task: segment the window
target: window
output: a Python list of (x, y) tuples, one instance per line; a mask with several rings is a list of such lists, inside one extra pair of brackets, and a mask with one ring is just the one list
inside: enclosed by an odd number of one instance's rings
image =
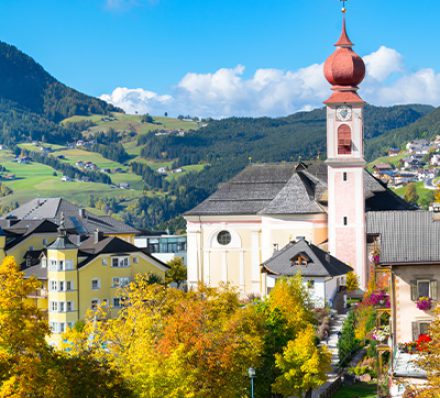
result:
[(48, 242), (49, 241), (45, 238), (42, 240), (43, 246), (47, 246)]
[(63, 271), (64, 269), (64, 261), (62, 260), (61, 259), (58, 263), (58, 269), (59, 271)]
[(429, 334), (430, 322), (419, 322), (419, 335), (422, 334)]
[(138, 263), (138, 257), (137, 256), (133, 256), (133, 263), (136, 264)]
[(60, 281), (59, 284), (59, 291), (64, 291), (65, 283), (64, 281)]
[(73, 303), (70, 301), (69, 300), (66, 304), (66, 311), (68, 312), (73, 311)]
[(67, 326), (69, 329), (73, 329), (74, 325), (74, 323), (72, 322), (67, 322)]
[(94, 299), (92, 300), (91, 301), (91, 308), (92, 310), (96, 310), (99, 304), (99, 299)]
[(416, 322), (412, 322), (412, 333), (413, 341), (416, 341), (421, 334), (429, 335), (430, 333), (430, 321), (426, 320)]
[(56, 271), (57, 269), (57, 261), (55, 260), (50, 260), (50, 264), (49, 269), (51, 271)]
[(49, 324), (50, 328), (53, 333), (57, 333), (56, 332), (57, 325), (56, 322), (50, 322)]
[(46, 268), (47, 266), (47, 261), (44, 257), (41, 261), (41, 264), (42, 268)]
[(222, 231), (218, 233), (217, 238), (217, 242), (221, 245), (228, 245), (231, 241), (231, 236), (230, 232), (226, 231)]
[(313, 280), (308, 280), (307, 283), (307, 288), (309, 289), (313, 289), (315, 284), (315, 281)]
[(343, 181), (347, 181), (347, 172), (343, 172)]
[(92, 283), (92, 290), (93, 288), (95, 290), (100, 289), (100, 280), (97, 278), (93, 279), (92, 279), (91, 285)]
[(418, 298), (423, 297), (430, 297), (430, 281), (417, 281), (417, 284)]
[(59, 304), (55, 301), (51, 301), (49, 306), (50, 310), (50, 311), (54, 312), (57, 311), (58, 305)]
[(64, 322), (60, 322), (59, 325), (59, 331), (60, 333), (64, 333), (65, 331), (65, 324)]
[(57, 281), (51, 280), (50, 283), (50, 290), (52, 291), (56, 291), (57, 289)]
[(73, 264), (73, 260), (66, 260), (65, 269), (68, 270), (73, 270), (74, 268)]
[(112, 287), (118, 288), (126, 286), (130, 283), (130, 278), (128, 277), (116, 277), (112, 278)]
[(73, 285), (71, 281), (66, 281), (66, 290), (68, 291), (73, 290)]
[(113, 298), (113, 307), (117, 308), (121, 307), (121, 299), (119, 298)]
[(125, 257), (112, 257), (112, 267), (116, 267), (121, 268), (127, 267), (130, 265), (128, 256), (123, 256)]
[(103, 266), (107, 266), (108, 264), (107, 258), (102, 258), (102, 264)]
[(338, 154), (346, 155), (347, 154), (351, 154), (351, 129), (348, 125), (344, 124), (338, 128)]
[(65, 312), (65, 303), (63, 302), (59, 302), (58, 305), (58, 312)]
[(348, 217), (345, 216), (343, 219), (343, 223), (345, 227), (346, 226), (348, 225)]
[(29, 251), (34, 251), (34, 246), (29, 246)]
[(411, 291), (411, 301), (417, 301), (421, 297), (428, 297), (434, 300), (438, 300), (438, 284), (437, 280), (421, 279), (417, 280), (410, 281)]

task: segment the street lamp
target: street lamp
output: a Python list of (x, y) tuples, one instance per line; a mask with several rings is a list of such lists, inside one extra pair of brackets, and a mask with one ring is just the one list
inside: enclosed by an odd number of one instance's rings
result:
[(251, 385), (251, 398), (254, 398), (254, 381), (255, 375), (256, 373), (254, 368), (252, 367), (251, 366), (248, 370), (248, 375), (250, 379)]

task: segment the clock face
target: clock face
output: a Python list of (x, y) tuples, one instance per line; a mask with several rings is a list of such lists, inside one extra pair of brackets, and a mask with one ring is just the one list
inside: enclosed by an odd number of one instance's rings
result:
[(337, 119), (340, 121), (347, 121), (351, 120), (352, 116), (352, 110), (351, 106), (347, 105), (343, 105), (338, 107), (336, 112), (337, 116)]

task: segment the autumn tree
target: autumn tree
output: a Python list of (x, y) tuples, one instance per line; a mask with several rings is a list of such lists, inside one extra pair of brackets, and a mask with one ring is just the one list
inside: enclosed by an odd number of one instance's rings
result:
[(274, 392), (279, 393), (286, 397), (297, 396), (302, 396), (306, 393), (306, 398), (312, 396), (312, 390), (323, 384), (327, 380), (326, 373), (331, 370), (331, 354), (326, 346), (318, 346), (316, 343), (316, 334), (312, 325), (308, 325), (294, 340), (289, 341), (282, 354), (276, 354), (276, 366), (280, 369), (281, 373), (277, 378), (273, 386)]
[(428, 348), (422, 352), (421, 358), (418, 364), (427, 372), (428, 383), (426, 387), (424, 386), (422, 390), (418, 392), (417, 397), (424, 398), (435, 398), (440, 396), (440, 306), (437, 306), (435, 310), (436, 317), (430, 326), (430, 336), (432, 340)]
[(408, 202), (413, 204), (417, 204), (418, 198), (419, 200), (419, 196), (417, 193), (416, 189), (416, 185), (413, 181), (406, 186), (405, 194), (404, 195), (404, 199)]
[(357, 290), (359, 287), (359, 279), (355, 272), (348, 272), (346, 276), (346, 283), (347, 291), (350, 292)]
[(178, 289), (181, 285), (181, 284), (187, 280), (187, 269), (181, 257), (175, 257), (167, 263), (170, 268), (166, 273), (165, 280), (166, 284), (176, 283)]
[[(40, 283), (35, 279), (24, 279), (23, 274), (18, 268), (13, 257), (6, 257), (0, 267), (0, 397), (23, 397), (27, 396), (44, 397), (59, 397), (58, 393), (55, 387), (59, 383), (61, 390), (62, 384), (60, 373), (54, 369), (55, 362), (52, 350), (47, 344), (45, 338), (49, 333), (47, 322), (32, 300), (26, 298), (39, 287)], [(46, 382), (51, 379), (50, 385)]]

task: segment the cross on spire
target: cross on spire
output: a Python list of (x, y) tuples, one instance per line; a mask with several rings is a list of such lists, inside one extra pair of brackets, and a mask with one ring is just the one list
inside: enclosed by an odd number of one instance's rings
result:
[(346, 13), (347, 9), (346, 11), (346, 2), (349, 0), (339, 0), (341, 1), (343, 5), (342, 9), (342, 13)]

